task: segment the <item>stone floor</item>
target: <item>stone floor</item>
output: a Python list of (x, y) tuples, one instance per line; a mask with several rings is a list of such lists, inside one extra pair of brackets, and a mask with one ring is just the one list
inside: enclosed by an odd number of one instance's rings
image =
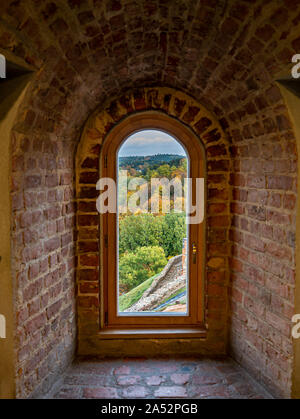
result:
[(141, 359), (103, 360), (94, 360), (90, 358), (76, 361), (58, 383), (53, 388), (46, 398), (74, 399), (133, 398), (151, 399), (170, 398), (191, 398), (195, 399), (214, 398), (242, 398), (246, 399), (271, 398), (269, 394), (230, 358), (216, 360), (191, 358), (183, 359)]

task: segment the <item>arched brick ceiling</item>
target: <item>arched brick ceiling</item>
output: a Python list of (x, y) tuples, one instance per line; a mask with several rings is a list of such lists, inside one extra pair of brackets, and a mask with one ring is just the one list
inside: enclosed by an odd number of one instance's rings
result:
[(28, 94), (19, 126), (24, 131), (29, 125), (37, 130), (50, 131), (54, 129), (69, 136), (80, 128), (92, 110), (108, 97), (117, 96), (130, 88), (154, 84), (171, 86), (186, 91), (216, 113), (219, 118), (227, 115), (227, 123), (238, 123), (248, 115), (252, 115), (270, 105), (278, 93), (272, 85), (276, 75), (291, 68), (290, 60), (293, 54), (300, 51), (300, 0), (107, 0), (24, 0), (2, 1), (0, 7), (0, 47), (9, 50), (29, 63), (38, 70), (32, 89), (33, 95)]

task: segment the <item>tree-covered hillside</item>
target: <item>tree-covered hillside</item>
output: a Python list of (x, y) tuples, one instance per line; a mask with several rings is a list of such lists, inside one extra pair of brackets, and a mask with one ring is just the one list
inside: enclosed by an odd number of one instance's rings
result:
[[(119, 183), (119, 210), (123, 208), (119, 215), (119, 289), (120, 295), (129, 291), (161, 271), (166, 264), (168, 259), (182, 253), (182, 240), (187, 235), (185, 215), (183, 207), (184, 193), (184, 185), (183, 181), (187, 176), (187, 157), (173, 154), (158, 154), (150, 156), (132, 156), (119, 158), (119, 170), (128, 170), (128, 177)], [(149, 213), (152, 206), (151, 188), (148, 188), (148, 183), (143, 183), (140, 189), (147, 187), (146, 202), (139, 202), (140, 208), (132, 214), (128, 209), (127, 203), (136, 191), (128, 189), (124, 196), (120, 193), (129, 182), (137, 177), (149, 182), (154, 178), (180, 179), (182, 183), (181, 196), (176, 196), (172, 187), (170, 191), (170, 196), (165, 197), (161, 188), (158, 192), (158, 198), (152, 197), (158, 200), (157, 213)], [(163, 213), (163, 205), (164, 199), (170, 199), (170, 213)], [(181, 204), (182, 212), (174, 212), (175, 204)]]
[(119, 157), (119, 168), (125, 170), (134, 169), (146, 175), (147, 169), (152, 169), (152, 170), (156, 169), (163, 164), (169, 164), (169, 165), (177, 168), (181, 165), (181, 161), (187, 157), (174, 154), (155, 154), (157, 155), (145, 156), (133, 156)]

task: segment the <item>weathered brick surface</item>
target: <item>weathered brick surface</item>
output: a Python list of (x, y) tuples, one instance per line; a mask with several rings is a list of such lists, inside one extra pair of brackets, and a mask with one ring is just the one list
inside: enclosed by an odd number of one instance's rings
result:
[[(100, 360), (85, 358), (73, 364), (64, 377), (59, 387), (49, 393), (45, 398), (70, 398), (74, 399), (111, 398), (116, 399), (137, 398), (150, 399), (173, 398), (215, 398), (270, 399), (270, 395), (244, 372), (242, 368), (229, 359), (221, 359), (217, 360), (196, 358), (168, 359), (147, 359), (143, 358), (114, 360)], [(124, 375), (117, 373), (123, 369), (129, 374)]]
[[(231, 336), (232, 350), (237, 359), (278, 395), (289, 395), (291, 380), (292, 363), (291, 320), (294, 309), (293, 295), (295, 283), (290, 279), (295, 267), (295, 242), (289, 238), (295, 234), (295, 195), (297, 176), (296, 167), (297, 155), (288, 151), (287, 146), (296, 143), (287, 125), (284, 131), (281, 124), (277, 124), (274, 116), (275, 131), (270, 134), (268, 129), (261, 133), (258, 143), (254, 138), (241, 139), (238, 144), (234, 165), (236, 172), (233, 181), (234, 188), (232, 210), (234, 224), (232, 229), (233, 253), (231, 282), (232, 286), (232, 301)], [(247, 117), (241, 122), (246, 125), (251, 123), (251, 117)], [(272, 110), (271, 102), (267, 109)], [(246, 147), (247, 153), (241, 151)]]
[[(293, 353), (291, 334), (291, 319), (294, 309), (295, 240), (295, 207), (297, 176), (297, 162), (296, 141), (292, 131), (291, 123), (279, 90), (274, 81), (274, 76), (279, 69), (287, 66), (294, 52), (291, 48), (284, 58), (275, 52), (259, 70), (251, 65), (253, 78), (235, 85), (235, 95), (224, 95), (224, 103), (217, 110), (226, 121), (226, 132), (232, 139), (232, 151), (234, 174), (232, 178), (233, 194), (233, 202), (231, 208), (233, 218), (231, 236), (233, 244), (233, 252), (231, 264), (231, 317), (230, 330), (232, 355), (275, 394), (282, 396), (290, 396)], [(278, 42), (281, 31), (277, 25), (283, 25), (277, 20), (282, 12), (282, 19), (292, 19), (293, 12), (289, 9), (277, 9), (266, 11), (257, 9), (256, 37), (249, 41), (258, 47), (266, 58), (266, 45), (272, 38), (279, 50)], [(224, 111), (227, 100), (231, 102), (230, 110)], [(242, 50), (243, 54), (252, 46), (248, 43)], [(286, 45), (294, 38), (291, 30)]]
[[(39, 136), (38, 131), (22, 133), (16, 128), (13, 137), (14, 141), (13, 158), (31, 162), (27, 167), (25, 176), (21, 167), (14, 167), (12, 173), (14, 182), (13, 197), (21, 194), (24, 198), (18, 206), (14, 206), (12, 215), (13, 223), (12, 241), (13, 247), (13, 264), (17, 283), (15, 308), (16, 312), (17, 372), (17, 397), (24, 397), (48, 390), (52, 383), (57, 373), (68, 365), (72, 358), (74, 350), (75, 325), (74, 286), (74, 272), (75, 264), (73, 238), (74, 222), (74, 208), (70, 207), (71, 198), (70, 193), (73, 189), (73, 165), (71, 155), (73, 147), (64, 145), (57, 137), (45, 137), (40, 149), (35, 151), (35, 143)], [(21, 149), (26, 142), (26, 150)], [(68, 174), (69, 181), (65, 182)]]
[[(73, 244), (63, 235), (71, 233), (74, 225), (73, 192), (73, 179), (74, 144), (84, 123), (95, 108), (113, 97), (119, 98), (119, 105), (112, 104), (106, 124), (89, 133), (92, 138), (97, 139), (123, 116), (135, 110), (145, 109), (145, 104), (168, 113), (172, 107), (173, 115), (188, 124), (196, 119), (195, 130), (210, 146), (207, 170), (226, 176), (231, 168), (230, 158), (223, 159), (222, 148), (216, 148), (217, 137), (209, 116), (197, 113), (198, 102), (216, 115), (231, 144), (234, 173), (231, 179), (233, 201), (231, 238), (233, 254), (231, 262), (231, 347), (233, 356), (274, 391), (282, 395), (290, 395), (293, 352), (289, 329), (295, 286), (295, 218), (297, 151), (293, 128), (276, 82), (279, 74), (290, 72), (292, 55), (300, 52), (299, 29), (300, 4), (298, 0), (273, 1), (221, 0), (212, 1), (178, 0), (167, 2), (156, 0), (79, 2), (74, 0), (44, 2), (7, 0), (1, 2), (0, 48), (11, 52), (37, 70), (20, 110), (12, 139), (12, 187), (13, 262), (16, 303), (16, 330), (18, 396), (28, 396), (50, 376), (49, 366), (57, 364), (64, 347), (70, 348), (74, 336), (73, 315)], [(151, 88), (141, 93), (140, 86), (166, 85), (193, 95), (197, 105), (185, 104), (182, 96), (174, 103), (171, 93), (161, 98), (157, 90)], [(97, 172), (99, 144), (95, 141), (82, 163), (83, 172)], [(64, 295), (63, 303), (56, 323), (50, 324), (45, 318), (41, 327), (40, 315)], [(88, 308), (99, 306), (98, 298), (93, 293), (80, 296), (79, 307), (84, 309), (87, 317), (94, 317)], [(232, 199), (226, 188), (211, 187), (208, 196), (211, 204)], [(79, 281), (90, 282), (88, 271), (99, 263), (82, 252), (83, 262)], [(218, 244), (228, 240), (227, 230), (220, 227), (207, 230), (210, 242)], [(95, 199), (95, 190), (89, 187), (89, 175), (85, 175), (80, 195), (84, 204)], [(98, 231), (92, 224), (77, 232), (81, 241), (97, 239)], [(226, 283), (222, 270), (211, 270), (206, 276), (216, 282)], [(216, 311), (207, 314), (217, 324), (224, 316)], [(223, 264), (214, 254), (212, 264)], [(134, 99), (127, 91), (137, 89)], [(25, 366), (35, 359), (31, 370)], [(80, 206), (83, 213), (92, 207)], [(210, 182), (220, 183), (214, 175)], [(29, 331), (34, 323), (38, 329)], [(62, 241), (57, 249), (57, 238)]]

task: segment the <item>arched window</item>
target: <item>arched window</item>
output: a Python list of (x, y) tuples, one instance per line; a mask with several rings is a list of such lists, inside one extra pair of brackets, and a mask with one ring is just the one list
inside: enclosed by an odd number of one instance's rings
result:
[[(115, 196), (103, 195), (101, 215), (102, 283), (102, 293), (104, 304), (103, 326), (108, 329), (117, 327), (132, 328), (159, 328), (163, 327), (172, 328), (195, 326), (201, 326), (203, 322), (204, 228), (205, 189), (203, 152), (201, 144), (197, 137), (186, 127), (170, 117), (152, 112), (148, 112), (127, 118), (112, 130), (105, 140), (101, 154), (100, 169), (100, 178), (113, 180), (116, 186), (108, 191)], [(103, 191), (107, 192), (102, 183)]]

